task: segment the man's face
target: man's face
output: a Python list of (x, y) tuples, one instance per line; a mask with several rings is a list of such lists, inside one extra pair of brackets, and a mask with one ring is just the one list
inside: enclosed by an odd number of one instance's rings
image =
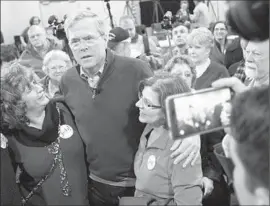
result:
[(224, 23), (219, 23), (217, 24), (216, 24), (213, 32), (214, 38), (217, 40), (215, 41), (220, 41), (224, 39), (226, 36), (228, 32), (227, 33), (227, 29)]
[(130, 37), (133, 38), (134, 38), (136, 34), (136, 30), (135, 25), (133, 21), (129, 19), (124, 19), (126, 20), (122, 20), (120, 23), (120, 27), (121, 27), (127, 31), (128, 31)]
[(86, 69), (90, 72), (95, 72), (96, 67), (100, 64), (103, 59), (105, 59), (106, 54), (105, 50), (106, 48), (107, 42), (104, 35), (101, 35), (97, 28), (96, 24), (95, 19), (89, 18), (85, 18), (75, 23), (72, 27), (69, 28), (67, 37), (69, 42), (70, 47), (76, 60), (82, 67)]
[(130, 57), (131, 55), (131, 53), (130, 42), (121, 42), (116, 46), (115, 50), (116, 54), (121, 55), (119, 56), (123, 56)]
[(186, 45), (187, 37), (189, 33), (188, 29), (187, 28), (187, 27), (181, 25), (177, 27), (175, 27), (172, 31), (173, 36), (173, 40), (175, 44), (175, 45), (180, 46)]
[[(264, 196), (261, 192), (256, 189), (252, 192), (248, 189), (247, 180), (248, 182), (247, 172), (237, 152), (238, 143), (232, 138), (229, 145), (230, 147), (230, 157), (231, 157), (234, 164), (235, 165), (233, 173), (233, 178), (235, 191), (239, 201), (240, 205), (269, 205), (269, 201), (268, 196), (269, 194)], [(268, 198), (268, 203), (267, 201)]]
[(46, 33), (44, 29), (40, 27), (36, 26), (37, 27), (31, 27), (28, 32), (29, 40), (32, 46), (36, 48), (41, 47), (45, 44), (46, 40)]
[(40, 23), (39, 17), (38, 19), (37, 17), (33, 19), (33, 25), (39, 25)]
[(246, 48), (244, 52), (245, 64), (246, 68), (252, 71), (259, 77), (264, 75), (267, 73), (269, 73), (269, 40), (262, 42), (255, 42), (249, 41)]

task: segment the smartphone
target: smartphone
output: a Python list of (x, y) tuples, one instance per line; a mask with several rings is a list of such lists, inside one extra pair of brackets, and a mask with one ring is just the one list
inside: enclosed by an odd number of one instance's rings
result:
[(210, 88), (194, 91), (187, 93), (180, 94), (174, 95), (167, 97), (165, 101), (166, 109), (166, 115), (167, 123), (170, 133), (171, 137), (174, 139), (184, 138), (195, 135), (199, 134), (203, 134), (222, 129), (228, 125), (223, 125), (221, 121), (220, 115), (222, 111), (223, 106), (231, 101), (233, 94), (230, 88)]

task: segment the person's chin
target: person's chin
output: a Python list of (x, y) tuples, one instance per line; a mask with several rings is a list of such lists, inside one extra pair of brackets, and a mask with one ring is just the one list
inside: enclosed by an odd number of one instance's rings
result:
[(95, 65), (94, 61), (90, 60), (90, 58), (88, 59), (82, 59), (81, 62), (81, 66), (86, 68), (91, 67), (93, 67)]
[(146, 119), (142, 116), (144, 115), (140, 115), (139, 117), (139, 121), (142, 123), (147, 123)]

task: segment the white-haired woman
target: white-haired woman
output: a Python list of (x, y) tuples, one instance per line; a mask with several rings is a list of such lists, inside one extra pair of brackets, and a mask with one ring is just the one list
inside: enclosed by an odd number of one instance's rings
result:
[[(203, 180), (204, 197), (203, 202), (203, 206), (211, 206), (220, 205), (225, 206), (230, 204), (229, 191), (227, 185), (223, 176), (224, 174), (222, 168), (213, 152), (214, 145), (215, 145), (221, 142), (225, 134), (223, 130), (201, 135), (201, 154), (202, 158)], [(227, 69), (222, 65), (213, 61), (209, 58), (211, 50), (214, 44), (214, 37), (210, 30), (206, 28), (199, 28), (194, 30), (189, 34), (187, 42), (189, 47), (188, 50), (191, 59), (195, 65), (196, 73), (196, 79), (193, 87), (195, 90), (207, 88), (211, 87), (212, 82), (218, 79), (229, 76)]]
[(203, 28), (194, 29), (189, 35), (187, 39), (188, 47), (188, 53), (191, 59), (195, 65), (197, 80), (196, 78), (196, 83), (194, 86), (195, 89), (200, 89), (207, 88), (211, 87), (211, 83), (217, 79), (225, 77), (229, 77), (229, 74), (225, 66), (219, 64), (214, 61), (210, 60), (210, 54), (212, 49), (214, 45), (214, 37), (210, 30), (202, 27)]
[(53, 50), (46, 54), (44, 58), (43, 63), (43, 68), (42, 68), (45, 74), (48, 75), (40, 82), (44, 85), (45, 93), (46, 91), (51, 99), (59, 89), (59, 84), (62, 76), (68, 69), (72, 67), (72, 63), (69, 56), (64, 52), (60, 50)]

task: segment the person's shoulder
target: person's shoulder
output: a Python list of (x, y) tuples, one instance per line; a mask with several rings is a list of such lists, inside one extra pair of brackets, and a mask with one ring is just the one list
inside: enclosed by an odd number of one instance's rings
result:
[(67, 70), (64, 74), (61, 79), (61, 83), (68, 82), (72, 79), (77, 77), (78, 76), (80, 75), (78, 74), (76, 66), (73, 66), (73, 67)]

